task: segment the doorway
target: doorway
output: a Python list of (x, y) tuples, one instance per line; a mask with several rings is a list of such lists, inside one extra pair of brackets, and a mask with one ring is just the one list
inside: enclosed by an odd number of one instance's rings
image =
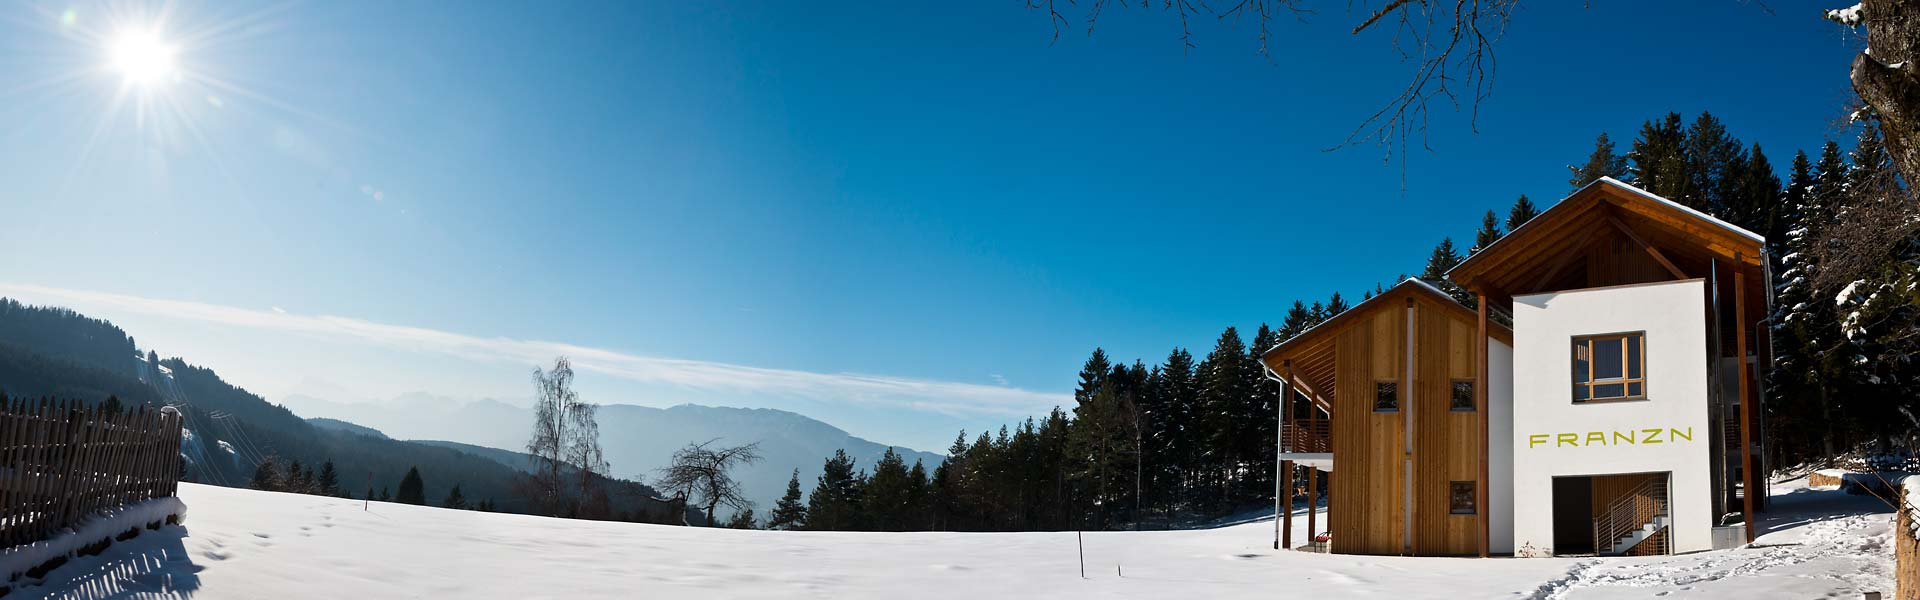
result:
[(1587, 476), (1553, 477), (1553, 500), (1552, 509), (1553, 531), (1553, 551), (1554, 555), (1591, 554), (1595, 552), (1593, 533), (1593, 491), (1592, 478)]

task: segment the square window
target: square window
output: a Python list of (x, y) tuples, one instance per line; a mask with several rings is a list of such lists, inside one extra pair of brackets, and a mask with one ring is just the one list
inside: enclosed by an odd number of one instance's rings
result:
[(1374, 412), (1397, 412), (1399, 405), (1399, 396), (1396, 381), (1378, 381), (1376, 385), (1376, 393), (1374, 407)]
[(1476, 506), (1477, 500), (1475, 482), (1471, 481), (1454, 481), (1449, 483), (1450, 513), (1458, 515), (1471, 515), (1477, 513)]
[(1595, 401), (1645, 399), (1645, 363), (1644, 332), (1626, 333), (1577, 337), (1572, 340), (1572, 383), (1574, 404)]
[(1451, 384), (1450, 410), (1470, 412), (1476, 410), (1475, 384), (1474, 380), (1453, 380)]

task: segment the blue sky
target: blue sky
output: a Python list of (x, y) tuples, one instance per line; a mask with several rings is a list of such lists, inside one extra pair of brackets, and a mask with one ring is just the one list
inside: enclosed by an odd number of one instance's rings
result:
[[(1276, 321), (1293, 299), (1359, 292), (1419, 266), (1441, 236), (1469, 239), (1481, 213), (1527, 194), (1544, 206), (1568, 191), (1565, 165), (1582, 160), (1601, 130), (1625, 146), (1644, 119), (1710, 110), (1784, 168), (1793, 151), (1837, 135), (1853, 42), (1810, 3), (1663, 2), (1529, 3), (1499, 46), (1496, 88), (1469, 132), (1466, 112), (1436, 111), (1427, 150), (1390, 163), (1375, 146), (1325, 152), (1403, 85), (1408, 71), (1380, 32), (1351, 37), (1345, 3), (1323, 2), (1306, 23), (1276, 21), (1271, 60), (1258, 54), (1250, 23), (1201, 21), (1193, 50), (1182, 50), (1174, 18), (1158, 11), (1110, 10), (1091, 37), (1075, 27), (1053, 44), (1046, 16), (1011, 2), (773, 3), (460, 4), (315, 2), (287, 4), (24, 3), (0, 7), (0, 179), (7, 220), (0, 242), (0, 292), (31, 302), (69, 305), (122, 324), (145, 346), (207, 365), (274, 400), (297, 392), (352, 401), (417, 392), (525, 403), (534, 357), (553, 350), (601, 357), (579, 384), (592, 401), (663, 405), (685, 402), (790, 408), (879, 441), (941, 450), (960, 426), (977, 431), (1062, 401), (1091, 348), (1152, 362), (1179, 345), (1203, 354), (1223, 326)], [(102, 44), (127, 23), (156, 23), (177, 47), (182, 80), (125, 92)]]

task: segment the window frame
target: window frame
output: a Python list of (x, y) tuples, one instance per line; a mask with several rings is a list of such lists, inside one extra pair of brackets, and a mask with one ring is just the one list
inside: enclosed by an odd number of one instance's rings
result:
[[(1478, 382), (1476, 378), (1456, 378), (1449, 381), (1449, 412), (1476, 412), (1478, 408)], [(1468, 402), (1464, 408), (1454, 404), (1454, 394), (1458, 391), (1456, 387), (1463, 383), (1469, 385)]]
[[(1384, 414), (1400, 412), (1403, 403), (1399, 379), (1375, 379), (1375, 393), (1372, 412)], [(1394, 386), (1393, 403), (1390, 408), (1382, 408), (1379, 400), (1381, 387), (1385, 385)]]
[[(1468, 480), (1466, 481), (1450, 481), (1448, 489), (1449, 505), (1449, 515), (1460, 516), (1467, 516), (1478, 515), (1478, 504), (1477, 481)], [(1456, 501), (1463, 497), (1459, 495), (1461, 487), (1465, 487), (1465, 499), (1467, 504), (1464, 510)]]
[[(1570, 355), (1570, 367), (1579, 362), (1579, 349), (1584, 346), (1587, 350), (1587, 370), (1585, 382), (1569, 381), (1569, 392), (1572, 397), (1571, 404), (1601, 404), (1615, 402), (1646, 401), (1649, 397), (1649, 374), (1647, 370), (1648, 354), (1645, 330), (1571, 336), (1569, 345)], [(1595, 370), (1598, 363), (1594, 350), (1596, 341), (1618, 340), (1620, 344), (1620, 378), (1597, 379)], [(1620, 385), (1622, 396), (1594, 397), (1598, 387)], [(1637, 365), (1631, 361), (1633, 347), (1628, 341), (1637, 341), (1639, 353)], [(1638, 394), (1626, 394), (1633, 384), (1638, 384), (1641, 388)], [(1587, 393), (1583, 400), (1577, 394), (1583, 387)], [(1638, 367), (1639, 377), (1632, 376), (1634, 366)]]

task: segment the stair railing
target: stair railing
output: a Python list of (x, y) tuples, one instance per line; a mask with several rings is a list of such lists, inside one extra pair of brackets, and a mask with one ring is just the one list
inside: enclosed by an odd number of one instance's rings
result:
[[(1613, 500), (1594, 522), (1594, 539), (1596, 554), (1613, 554), (1615, 544), (1633, 532), (1655, 522), (1658, 517), (1669, 516), (1666, 483), (1664, 477), (1650, 477), (1622, 496)], [(1658, 534), (1657, 529), (1648, 539)], [(1622, 550), (1631, 550), (1631, 546)]]

